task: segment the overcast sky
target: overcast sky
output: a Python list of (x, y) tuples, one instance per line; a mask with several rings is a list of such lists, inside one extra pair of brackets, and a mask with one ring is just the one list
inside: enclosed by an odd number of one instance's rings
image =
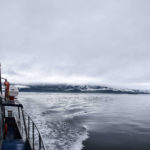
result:
[(2, 68), (3, 76), (7, 77), (11, 82), (30, 83), (40, 83), (44, 82), (53, 83), (76, 83), (87, 84), (85, 83), (97, 84), (126, 87), (132, 87), (150, 89), (150, 7), (150, 0), (0, 0), (0, 61), (2, 64)]

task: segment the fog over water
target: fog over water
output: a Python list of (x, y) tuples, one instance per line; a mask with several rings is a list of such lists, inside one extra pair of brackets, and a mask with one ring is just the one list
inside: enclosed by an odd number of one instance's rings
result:
[(146, 0), (126, 0), (122, 1), (114, 0), (77, 0), (73, 1), (67, 0), (62, 1), (60, 0), (43, 0), (45, 1), (37, 0), (21, 0), (8, 1), (2, 0), (0, 2), (0, 62), (2, 63), (3, 75), (7, 77), (11, 82), (28, 83), (69, 83), (84, 84), (88, 83), (95, 84), (100, 84), (114, 86), (150, 89), (150, 71), (149, 67), (150, 61), (150, 18), (150, 1)]

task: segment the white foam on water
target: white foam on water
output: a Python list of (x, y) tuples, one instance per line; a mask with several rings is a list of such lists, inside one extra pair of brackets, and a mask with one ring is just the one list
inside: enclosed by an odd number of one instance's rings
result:
[(81, 150), (83, 146), (82, 142), (88, 138), (88, 136), (87, 129), (80, 124), (81, 120), (75, 119), (82, 116), (85, 115), (85, 108), (81, 105), (81, 101), (76, 96), (75, 98), (71, 96), (69, 100), (69, 96), (57, 95), (48, 96), (44, 94), (40, 95), (40, 94), (36, 95), (36, 93), (30, 93), (32, 94), (28, 96), (26, 94), (21, 97), (22, 104), (23, 103), (26, 110), (31, 116), (38, 127), (40, 131), (47, 150)]
[(62, 121), (56, 121), (56, 120), (52, 122), (46, 122), (45, 128), (43, 129), (42, 130), (42, 134), (46, 145), (48, 150), (80, 150), (82, 147), (82, 142), (86, 139), (88, 138), (87, 131), (86, 129), (80, 126), (74, 126), (71, 121), (71, 124), (70, 122), (61, 120)]
[(82, 145), (83, 141), (86, 141), (84, 140), (88, 139), (88, 133), (86, 132), (85, 134), (81, 135), (80, 136), (76, 142), (72, 145), (71, 150), (81, 150), (83, 147), (83, 143)]

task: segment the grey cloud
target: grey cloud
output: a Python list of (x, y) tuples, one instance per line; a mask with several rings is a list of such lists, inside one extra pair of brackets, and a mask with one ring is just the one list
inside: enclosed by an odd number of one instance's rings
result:
[[(33, 82), (33, 78), (37, 83), (41, 78), (41, 83), (48, 79), (51, 83), (50, 77), (60, 82), (63, 76), (62, 82), (69, 82), (68, 78), (72, 81), (77, 82), (81, 82), (83, 78), (87, 79), (87, 83), (107, 84), (123, 86), (130, 82), (129, 86), (140, 86), (145, 84), (150, 85), (150, 69), (148, 68), (150, 53), (150, 40), (150, 12), (149, 8), (150, 2), (147, 0), (129, 0), (123, 1), (113, 0), (115, 1), (107, 0), (78, 0), (74, 1), (66, 0), (62, 1), (60, 0), (28, 1), (30, 0), (22, 1), (1, 1), (0, 4), (0, 59), (3, 65), (5, 75), (6, 75), (13, 81), (15, 80), (19, 82), (23, 80), (27, 82)], [(16, 74), (11, 74), (9, 70), (10, 68), (16, 72)]]

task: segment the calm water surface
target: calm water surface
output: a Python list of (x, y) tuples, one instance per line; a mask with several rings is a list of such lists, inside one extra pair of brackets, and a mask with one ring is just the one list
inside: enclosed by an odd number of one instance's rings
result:
[(24, 104), (25, 109), (32, 117), (41, 131), (47, 150), (110, 150), (150, 150), (150, 95), (129, 95), (121, 94), (123, 95), (109, 94), (79, 94), (57, 93), (21, 93), (19, 97), (20, 102)]

